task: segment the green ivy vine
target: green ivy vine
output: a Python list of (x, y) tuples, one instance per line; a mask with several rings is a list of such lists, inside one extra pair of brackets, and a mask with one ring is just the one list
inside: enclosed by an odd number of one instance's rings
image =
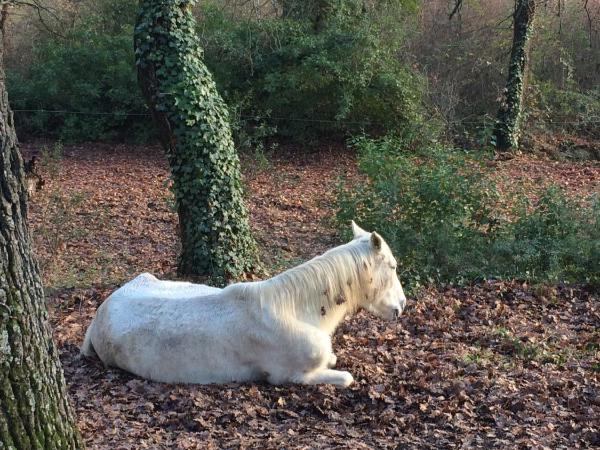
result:
[(202, 60), (202, 51), (195, 33), (195, 21), (190, 9), (197, 0), (140, 0), (138, 16), (134, 33), (136, 63), (138, 70), (138, 79), (145, 98), (149, 105), (170, 164), (175, 198), (179, 215), (182, 250), (179, 268), (180, 274), (207, 276), (214, 284), (222, 284), (232, 279), (238, 279), (258, 268), (257, 247), (250, 231), (247, 211), (244, 202), (239, 159), (234, 148), (227, 109), (208, 70)]

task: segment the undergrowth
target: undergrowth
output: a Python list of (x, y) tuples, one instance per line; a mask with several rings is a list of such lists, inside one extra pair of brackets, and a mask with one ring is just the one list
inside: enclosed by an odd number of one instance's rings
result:
[(7, 67), (7, 85), (12, 106), (15, 111), (15, 123), (19, 135), (52, 137), (66, 142), (81, 141), (116, 140), (136, 142), (148, 142), (155, 137), (150, 117), (146, 116), (147, 110), (137, 83), (132, 42), (134, 16), (137, 5), (131, 1), (105, 0), (99, 3), (99, 12), (87, 15), (71, 29), (65, 30), (65, 36), (50, 35), (34, 44), (32, 63), (22, 67)]
[(521, 197), (509, 199), (510, 211), (502, 210), (496, 186), (487, 167), (476, 157), (460, 151), (452, 151), (433, 145), (421, 150), (403, 150), (406, 145), (398, 139), (387, 137), (380, 139), (358, 138), (351, 142), (358, 152), (359, 167), (367, 179), (349, 189), (340, 189), (336, 220), (342, 231), (350, 219), (355, 219), (362, 227), (380, 232), (387, 240), (398, 259), (400, 276), (409, 288), (430, 283), (468, 283), (488, 278), (521, 279), (535, 282), (600, 283), (600, 202), (598, 197), (575, 201), (568, 199), (560, 189), (553, 187), (544, 192), (536, 203)]

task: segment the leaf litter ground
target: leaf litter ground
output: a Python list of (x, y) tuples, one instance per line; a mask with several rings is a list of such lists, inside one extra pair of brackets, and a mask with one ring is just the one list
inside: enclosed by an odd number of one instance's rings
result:
[[(447, 287), (425, 289), (412, 299), (398, 323), (387, 323), (362, 313), (344, 322), (333, 338), (339, 367), (352, 372), (357, 383), (347, 390), (326, 386), (296, 386), (274, 387), (264, 383), (205, 386), (167, 385), (145, 381), (119, 370), (104, 368), (99, 361), (82, 359), (77, 353), (85, 330), (100, 303), (120, 284), (145, 270), (164, 278), (173, 278), (178, 250), (176, 217), (168, 189), (168, 173), (165, 161), (157, 148), (100, 145), (68, 146), (53, 172), (51, 159), (45, 165), (46, 186), (31, 202), (30, 219), (37, 254), (42, 267), (55, 334), (80, 427), (89, 449), (351, 448), (590, 448), (600, 446), (600, 306), (598, 292), (565, 286), (532, 287), (516, 282), (489, 282), (467, 288)], [(249, 209), (266, 265), (273, 274), (307, 259), (339, 243), (329, 220), (334, 192), (342, 174), (356, 180), (353, 157), (337, 149), (299, 155), (292, 150), (280, 152), (269, 159), (244, 157)], [(511, 179), (522, 179), (534, 189), (541, 181), (554, 180), (576, 195), (597, 190), (600, 183), (599, 164), (563, 163), (521, 156), (495, 165), (500, 178), (509, 189)], [(40, 147), (29, 143), (23, 149), (30, 154)]]

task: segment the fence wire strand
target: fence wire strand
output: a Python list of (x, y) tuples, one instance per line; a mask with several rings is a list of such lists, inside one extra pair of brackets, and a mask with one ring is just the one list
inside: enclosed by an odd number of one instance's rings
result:
[[(35, 109), (13, 109), (12, 111), (16, 113), (31, 113), (54, 114), (68, 114), (94, 116), (116, 116), (127, 117), (131, 116), (144, 117), (150, 117), (151, 113), (131, 112), (105, 112), (61, 110)], [(295, 118), (291, 117), (261, 116), (240, 116), (240, 118), (247, 120), (260, 120), (267, 121), (271, 120), (286, 121), (341, 124), (354, 125), (378, 125), (382, 126), (384, 124), (367, 121), (349, 121), (326, 119)], [(600, 118), (594, 116), (591, 120), (565, 121), (558, 121), (550, 120), (547, 122), (557, 125), (579, 124), (577, 125), (600, 123)], [(454, 122), (446, 122), (450, 125), (481, 124), (481, 121), (463, 121), (459, 120)]]

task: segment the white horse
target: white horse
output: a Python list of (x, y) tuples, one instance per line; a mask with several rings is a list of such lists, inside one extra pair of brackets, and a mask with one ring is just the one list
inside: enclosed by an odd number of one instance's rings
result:
[(332, 350), (331, 336), (344, 317), (362, 307), (384, 319), (396, 319), (403, 311), (406, 299), (396, 273), (396, 262), (387, 244), (377, 233), (367, 233), (352, 222), (354, 239), (286, 272), (265, 281), (233, 284), (223, 289), (182, 282), (160, 281), (150, 274), (142, 274), (113, 293), (100, 307), (86, 334), (81, 351), (86, 356), (97, 355), (106, 365), (119, 367), (147, 379), (170, 383), (219, 383), (265, 379), (273, 384), (294, 383), (311, 384), (328, 383), (347, 387), (354, 381), (350, 372), (331, 370), (337, 360)]

